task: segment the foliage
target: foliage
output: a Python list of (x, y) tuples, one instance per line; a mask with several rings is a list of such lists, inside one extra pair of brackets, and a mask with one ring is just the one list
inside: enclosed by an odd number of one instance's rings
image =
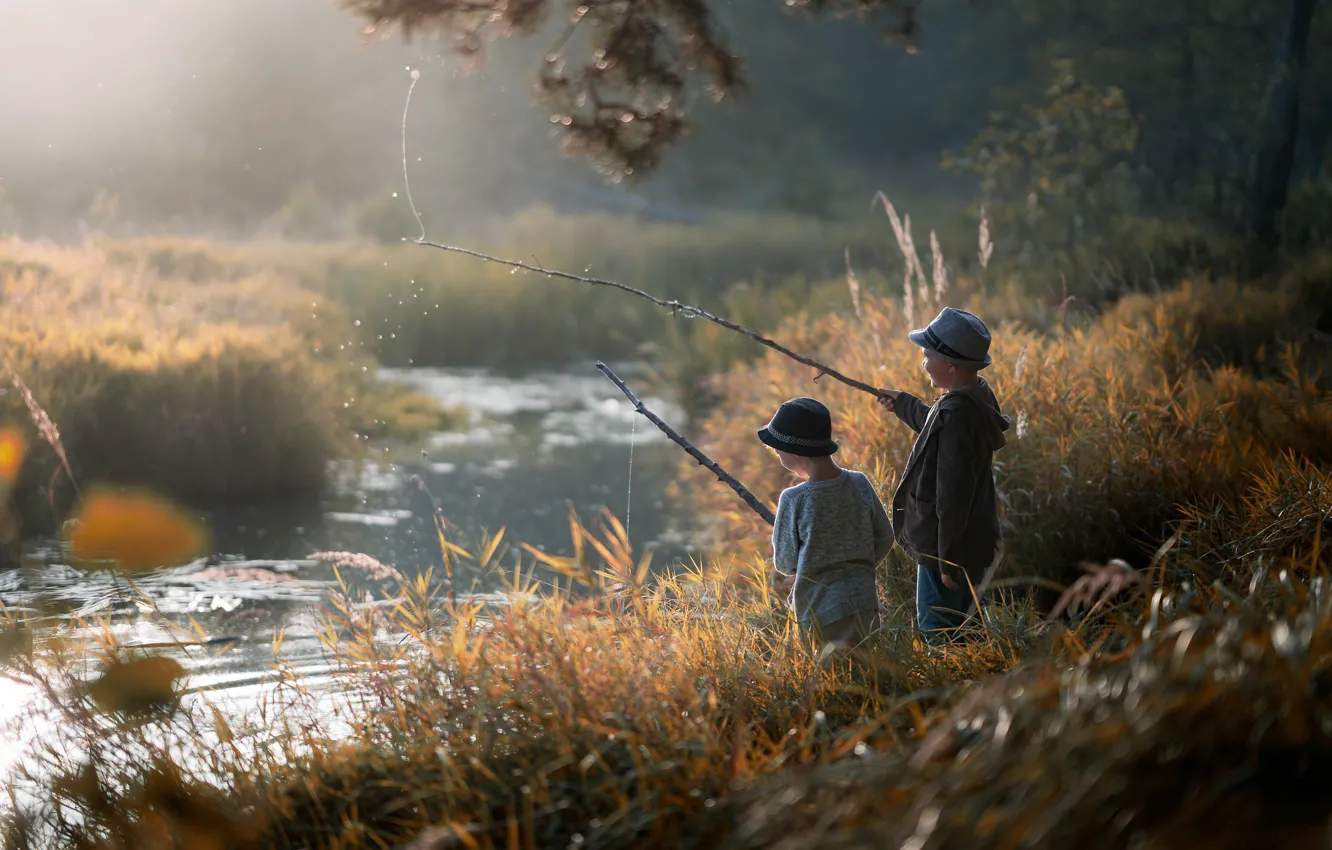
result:
[(1052, 83), (1046, 92), (1044, 104), (1024, 106), (1016, 116), (998, 113), (959, 157), (945, 156), (944, 167), (971, 172), (978, 177), (983, 204), (994, 220), (1000, 256), (1011, 258), (1025, 270), (1041, 269), (1043, 273), (1066, 272), (1076, 276), (1081, 262), (1114, 252), (1105, 250), (1109, 241), (1138, 208), (1137, 183), (1132, 161), (1139, 127), (1122, 91), (1113, 87), (1102, 88), (1077, 77), (1072, 60), (1054, 62)]
[[(1015, 426), (995, 460), (1007, 547), (1006, 572), (1065, 579), (1080, 561), (1120, 557), (1141, 566), (1179, 518), (1179, 507), (1238, 490), (1251, 474), (1285, 451), (1323, 463), (1332, 432), (1332, 409), (1309, 369), (1326, 358), (1315, 324), (1322, 308), (1326, 262), (1310, 261), (1308, 278), (1293, 275), (1280, 287), (1192, 281), (1161, 297), (1142, 295), (1084, 323), (1047, 336), (996, 320), (1004, 305), (979, 299), (972, 307), (991, 323), (995, 364), (986, 374)], [(756, 493), (775, 496), (789, 479), (751, 434), (790, 395), (812, 393), (832, 409), (845, 463), (866, 473), (889, 498), (915, 436), (865, 395), (825, 379), (811, 386), (808, 370), (775, 355), (736, 368), (718, 381), (719, 406), (700, 426), (697, 445)], [(933, 398), (898, 306), (873, 297), (864, 301), (861, 316), (838, 314), (811, 321), (798, 314), (773, 334), (779, 341), (859, 379)], [(701, 514), (716, 519), (718, 540), (762, 542), (769, 531), (721, 489), (700, 484), (695, 498)], [(680, 486), (693, 488), (697, 478), (682, 467)]]
[(359, 236), (386, 244), (398, 243), (407, 238), (416, 238), (419, 234), (419, 227), (405, 198), (400, 198), (397, 192), (384, 191), (364, 202), (357, 213), (355, 223), (356, 231)]
[[(528, 367), (591, 358), (636, 357), (644, 342), (661, 342), (676, 319), (661, 311), (585, 285), (514, 272), (502, 266), (408, 244), (386, 246), (348, 242), (325, 244), (277, 242), (233, 243), (157, 238), (105, 242), (104, 249), (115, 264), (133, 269), (145, 264), (161, 275), (201, 281), (273, 277), (320, 296), (325, 310), (329, 301), (341, 305), (357, 330), (348, 336), (324, 338), (377, 357), (384, 365)], [(798, 302), (806, 286), (800, 280), (840, 276), (847, 246), (869, 272), (878, 262), (889, 262), (870, 224), (834, 225), (806, 218), (770, 215), (716, 215), (701, 224), (650, 223), (619, 215), (566, 216), (545, 207), (530, 209), (481, 236), (474, 244), (493, 253), (550, 268), (568, 269), (626, 282), (661, 296), (717, 309), (746, 284), (762, 298), (782, 288), (778, 303)]]
[(1291, 188), (1291, 195), (1284, 216), (1284, 242), (1289, 249), (1296, 251), (1309, 251), (1332, 243), (1332, 151), (1330, 151), (1321, 166), (1297, 181)]
[[(953, 677), (1008, 669), (1025, 643), (1018, 620), (995, 627), (986, 641), (951, 654), (932, 653), (904, 633), (884, 636), (882, 663), (862, 669), (826, 664), (796, 639), (758, 564), (721, 563), (649, 581), (618, 525), (595, 532), (574, 519), (571, 528), (578, 556), (542, 559), (573, 588), (536, 599), (528, 570), (514, 566), (507, 602), (484, 612), (477, 602), (441, 602), (441, 587), (428, 576), (407, 580), (386, 605), (363, 606), (344, 588), (334, 591), (321, 615), (320, 633), (336, 664), (336, 680), (348, 697), (336, 717), (310, 716), (303, 684), (288, 672), (253, 717), (223, 721), (203, 699), (179, 700), (170, 719), (144, 720), (137, 708), (112, 728), (95, 698), (69, 698), (80, 691), (61, 666), (85, 649), (69, 637), (15, 658), (11, 673), (25, 683), (46, 682), (53, 702), (48, 708), (77, 734), (37, 742), (18, 780), (37, 803), (10, 816), (36, 836), (115, 838), (150, 824), (151, 812), (135, 794), (170, 762), (184, 786), (206, 799), (230, 801), (215, 816), (225, 825), (246, 809), (256, 834), (240, 846), (341, 847), (407, 842), (429, 830), (457, 829), (488, 847), (514, 833), (540, 846), (583, 840), (596, 847), (636, 841), (708, 840), (711, 810), (729, 794), (763, 774), (847, 757), (861, 744), (886, 750), (915, 735), (910, 712), (896, 714), (892, 704), (909, 689), (945, 686)], [(463, 552), (449, 543), (456, 566), (499, 569), (490, 551)], [(324, 724), (350, 722), (351, 738), (334, 742)], [(189, 812), (172, 812), (177, 829), (192, 825)], [(302, 717), (303, 729), (277, 720)]]
[(1327, 752), (1327, 631), (1332, 619), (1320, 561), (1313, 579), (1283, 575), (1284, 588), (1191, 587), (1178, 592), (1160, 587), (1154, 600), (1122, 611), (1122, 626), (1062, 638), (1080, 663), (1064, 666), (1035, 662), (1020, 672), (975, 684), (914, 750), (822, 766), (797, 779), (769, 783), (735, 801), (741, 836), (729, 846), (760, 848), (891, 846), (999, 848), (1020, 845), (1106, 847), (1136, 846), (1245, 848), (1273, 841), (1287, 847), (1320, 847), (1329, 814), (1322, 792), (1332, 779), (1315, 754)]
[[(382, 604), (363, 605), (342, 585), (322, 608), (320, 633), (336, 665), (334, 716), (310, 713), (314, 695), (279, 658), (277, 686), (248, 719), (224, 716), (201, 695), (180, 699), (185, 669), (171, 655), (133, 656), (102, 629), (35, 634), (10, 612), (4, 623), (7, 674), (47, 696), (25, 723), (62, 722), (64, 733), (32, 741), (12, 786), (22, 799), (6, 816), (6, 846), (138, 846), (144, 835), (223, 835), (231, 847), (536, 846), (844, 847), (919, 842), (921, 847), (1006, 846), (1025, 840), (1112, 847), (1141, 843), (1243, 847), (1275, 830), (1284, 847), (1320, 846), (1329, 814), (1319, 758), (1326, 742), (1326, 631), (1331, 624), (1322, 525), (1332, 506), (1326, 471), (1285, 456), (1240, 489), (1196, 510), (1144, 578), (1152, 592), (1102, 605), (1076, 623), (1038, 623), (1026, 605), (992, 604), (977, 642), (929, 649), (896, 625), (909, 621), (910, 588), (890, 580), (882, 587), (890, 628), (850, 659), (828, 663), (797, 639), (758, 561), (724, 560), (650, 580), (614, 520), (599, 532), (572, 520), (576, 556), (542, 560), (567, 579), (567, 588), (536, 598), (529, 568), (497, 566), (494, 544), (468, 552), (446, 542), (454, 563), (513, 570), (504, 604), (441, 600), (441, 586), (428, 576), (408, 580)], [(90, 690), (72, 672), (84, 652), (101, 659)]]
[[(563, 15), (580, 31), (562, 34), (546, 54), (538, 90), (553, 108), (552, 122), (563, 125), (567, 147), (592, 157), (612, 173), (630, 175), (653, 168), (662, 150), (681, 135), (687, 81), (696, 76), (722, 95), (742, 84), (741, 63), (725, 46), (708, 5), (680, 1), (658, 5), (594, 1), (569, 6)], [(452, 47), (464, 55), (477, 55), (491, 34), (532, 34), (552, 15), (551, 3), (539, 2), (516, 6), (412, 0), (342, 0), (342, 5), (368, 21), (370, 30), (397, 25), (408, 38), (420, 30), (444, 36)], [(566, 65), (571, 52), (579, 56), (571, 68)]]
[(335, 220), (335, 214), (328, 199), (323, 196), (312, 181), (307, 180), (293, 187), (286, 202), (274, 215), (273, 226), (282, 237), (289, 239), (326, 240), (338, 236)]
[[(971, 643), (930, 648), (913, 634), (911, 573), (896, 553), (879, 579), (885, 631), (843, 660), (803, 643), (767, 579), (764, 532), (712, 488), (694, 491), (698, 513), (717, 517), (724, 553), (699, 565), (654, 571), (612, 515), (597, 529), (570, 517), (574, 555), (560, 558), (522, 545), (508, 561), (501, 532), (464, 548), (439, 531), (446, 577), (407, 576), (354, 552), (316, 556), (400, 584), (390, 598), (372, 601), (340, 582), (323, 605), (318, 631), (336, 667), (331, 714), (314, 711), (315, 694), (279, 655), (275, 687), (248, 717), (229, 716), (186, 687), (189, 668), (170, 650), (150, 654), (118, 645), (106, 623), (74, 621), (52, 630), (7, 611), (0, 620), (0, 657), (8, 675), (41, 696), (19, 723), (60, 732), (28, 737), (4, 825), (6, 846), (139, 846), (148, 841), (239, 847), (627, 846), (766, 847), (919, 843), (919, 847), (1006, 846), (1025, 840), (1114, 847), (1203, 836), (1211, 846), (1240, 847), (1276, 822), (1286, 847), (1322, 839), (1329, 814), (1317, 759), (1326, 742), (1327, 568), (1332, 409), (1299, 357), (1325, 319), (1326, 260), (1316, 260), (1279, 281), (1246, 285), (1191, 280), (1176, 292), (1127, 298), (1105, 315), (1043, 333), (997, 322), (991, 379), (1017, 424), (998, 465), (1012, 573), (984, 611), (984, 631)], [(876, 285), (853, 289), (853, 309), (788, 320), (778, 338), (848, 371), (926, 395), (900, 309)], [(746, 482), (776, 492), (776, 464), (747, 436), (808, 375), (773, 357), (738, 366), (722, 378), (720, 407), (703, 425), (706, 449)], [(835, 410), (844, 458), (887, 490), (909, 444), (903, 430), (886, 428), (873, 401), (834, 384), (818, 390)], [(1091, 608), (1070, 622), (1043, 622), (1022, 583), (1063, 577), (1063, 567), (1128, 551), (1142, 572), (1083, 588), (1133, 589), (1132, 599), (1083, 593)], [(177, 558), (175, 512), (158, 504), (82, 529), (122, 572)], [(179, 311), (255, 308), (237, 284), (184, 283), (166, 304)], [(266, 303), (275, 323), (328, 351), (346, 319), (295, 321), (311, 294), (296, 289), (288, 320), (280, 298)], [(50, 251), (8, 260), (26, 280), (59, 280), (71, 257)], [(489, 604), (456, 592), (463, 571), (506, 583), (507, 592)], [(136, 608), (197, 646), (186, 631), (130, 585)], [(925, 312), (951, 300), (948, 282), (916, 294)], [(77, 319), (94, 293), (68, 290), (62, 304)], [(24, 439), (10, 439), (10, 460), (24, 463)], [(43, 435), (54, 429), (44, 411), (29, 410)]]

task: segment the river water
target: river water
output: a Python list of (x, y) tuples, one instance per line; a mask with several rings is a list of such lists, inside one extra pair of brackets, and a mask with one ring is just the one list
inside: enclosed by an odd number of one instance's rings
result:
[[(677, 468), (680, 450), (643, 418), (601, 373), (590, 367), (584, 371), (559, 371), (509, 376), (482, 370), (385, 370), (382, 379), (410, 385), (448, 404), (466, 406), (471, 421), (461, 430), (427, 435), (420, 441), (376, 448), (369, 459), (333, 465), (328, 495), (315, 507), (255, 506), (212, 514), (215, 553), (196, 564), (135, 577), (138, 588), (153, 598), (161, 617), (148, 617), (110, 574), (85, 574), (63, 564), (55, 547), (37, 547), (26, 553), (22, 568), (0, 574), (0, 603), (51, 619), (83, 618), (90, 628), (108, 627), (125, 644), (170, 640), (161, 620), (187, 626), (192, 617), (209, 636), (239, 636), (241, 641), (226, 652), (172, 652), (189, 669), (190, 688), (241, 714), (256, 704), (272, 683), (273, 633), (286, 630), (281, 653), (315, 691), (331, 671), (315, 631), (315, 613), (335, 583), (333, 566), (308, 556), (324, 550), (360, 552), (393, 566), (408, 578), (441, 563), (432, 511), (437, 504), (455, 541), (465, 546), (504, 527), (506, 542), (523, 542), (557, 555), (570, 552), (569, 508), (594, 528), (603, 508), (625, 521), (635, 550), (652, 549), (658, 566), (693, 554), (688, 518), (668, 505), (665, 491)], [(494, 601), (518, 550), (511, 545), (498, 570), (486, 575), (460, 572), (456, 588)], [(35, 695), (16, 685), (0, 683), (0, 723), (21, 713)], [(667, 422), (683, 424), (684, 414), (672, 400), (641, 391), (643, 402)], [(389, 587), (351, 569), (342, 573), (355, 592), (383, 594)], [(0, 772), (20, 753), (16, 741), (0, 739)], [(642, 382), (638, 370), (618, 370), (631, 387)]]

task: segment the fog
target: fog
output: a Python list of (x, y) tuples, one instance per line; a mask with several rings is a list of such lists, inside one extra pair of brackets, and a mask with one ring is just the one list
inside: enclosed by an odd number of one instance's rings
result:
[[(571, 208), (645, 206), (662, 210), (716, 204), (762, 208), (818, 208), (837, 186), (864, 182), (846, 173), (885, 156), (933, 170), (936, 141), (886, 147), (894, 112), (939, 94), (908, 85), (854, 103), (850, 85), (916, 73), (926, 76), (942, 54), (913, 62), (855, 23), (814, 25), (757, 0), (725, 4), (720, 12), (737, 22), (731, 40), (749, 59), (753, 89), (737, 102), (699, 108), (703, 127), (670, 156), (662, 172), (631, 187), (609, 186), (586, 162), (563, 157), (547, 116), (532, 100), (533, 83), (546, 42), (541, 39), (492, 42), (478, 68), (427, 38), (405, 43), (397, 32), (364, 36), (364, 23), (325, 0), (4, 0), (0, 10), (0, 218), (25, 236), (72, 237), (91, 224), (113, 231), (167, 230), (247, 235), (263, 231), (274, 214), (307, 180), (322, 204), (348, 210), (401, 188), (401, 123), (410, 67), (424, 72), (410, 110), (412, 193), (434, 221), (459, 223), (543, 202)], [(916, 108), (913, 134), (931, 126), (927, 109)]]
[(132, 15), (114, 0), (7, 0), (0, 12), (0, 173), (10, 201), (48, 229), (87, 205), (98, 188), (117, 196), (122, 218), (153, 220), (176, 218), (223, 227), (280, 207), (294, 184), (310, 179), (324, 196), (351, 202), (400, 184), (401, 115), (411, 67), (425, 68), (413, 115), (416, 125), (432, 129), (412, 140), (423, 204), (440, 208), (451, 198), (512, 203), (520, 191), (538, 197), (554, 188), (531, 186), (530, 175), (575, 171), (550, 142), (524, 86), (493, 66), (469, 76), (463, 62), (428, 42), (406, 46), (399, 37), (368, 40), (361, 36), (362, 23), (323, 0), (134, 0)]

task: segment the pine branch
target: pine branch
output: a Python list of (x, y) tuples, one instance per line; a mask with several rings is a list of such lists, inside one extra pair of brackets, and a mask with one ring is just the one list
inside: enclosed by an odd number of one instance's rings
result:
[(674, 300), (662, 300), (642, 290), (614, 281), (584, 276), (509, 259), (500, 258), (467, 248), (445, 245), (421, 239), (412, 240), (415, 244), (473, 257), (513, 268), (538, 273), (549, 277), (614, 288), (643, 298), (658, 306), (671, 311), (673, 315), (684, 315), (704, 319), (741, 334), (802, 364), (818, 370), (815, 380), (825, 375), (855, 389), (871, 394), (877, 398), (879, 394), (876, 387), (846, 376), (828, 365), (796, 352), (749, 328), (695, 307), (683, 304)]
[(634, 406), (637, 412), (643, 415), (668, 437), (680, 446), (701, 465), (716, 475), (719, 480), (732, 488), (745, 502), (752, 509), (770, 525), (775, 524), (775, 518), (772, 512), (732, 476), (691, 444), (647, 408), (614, 372), (599, 360), (595, 366), (604, 374), (621, 390)]

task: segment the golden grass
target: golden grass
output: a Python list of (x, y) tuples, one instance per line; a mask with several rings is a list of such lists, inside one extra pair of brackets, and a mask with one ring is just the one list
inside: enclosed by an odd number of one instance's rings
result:
[[(197, 505), (315, 491), (322, 486), (328, 459), (355, 449), (358, 436), (379, 436), (401, 422), (416, 431), (445, 427), (450, 419), (438, 405), (377, 386), (374, 358), (363, 353), (344, 307), (273, 275), (258, 274), (237, 279), (199, 282), (162, 277), (147, 267), (118, 265), (96, 247), (66, 248), (11, 241), (0, 243), (0, 295), (9, 307), (0, 326), (7, 385), (15, 375), (59, 428), (69, 464), (42, 447), (24, 473), (22, 513), (38, 526), (52, 522), (47, 489), (59, 459), (78, 481), (102, 480), (147, 486)], [(12, 422), (28, 421), (31, 410), (22, 392), (10, 392), (0, 402), (0, 414)], [(56, 502), (67, 504), (74, 494), (63, 478)]]
[[(551, 562), (571, 588), (536, 599), (528, 572), (514, 570), (508, 606), (449, 603), (429, 576), (409, 581), (384, 603), (366, 606), (343, 591), (331, 597), (320, 631), (349, 698), (333, 718), (308, 715), (312, 695), (279, 663), (281, 686), (247, 724), (228, 723), (203, 703), (182, 709), (162, 690), (179, 677), (175, 666), (143, 671), (106, 636), (87, 647), (43, 636), (28, 650), (11, 620), (4, 631), (9, 675), (49, 691), (53, 711), (74, 733), (70, 740), (37, 742), (15, 787), (38, 795), (7, 818), (7, 847), (68, 846), (133, 847), (146, 836), (226, 835), (231, 847), (446, 847), (645, 846), (732, 847), (873, 846), (1006, 847), (1025, 842), (1055, 846), (1247, 847), (1265, 830), (1290, 847), (1319, 847), (1331, 809), (1326, 798), (1332, 620), (1325, 562), (1318, 560), (1319, 523), (1332, 508), (1327, 476), (1291, 459), (1269, 474), (1319, 483), (1281, 508), (1237, 494), (1214, 505), (1213, 516), (1259, 527), (1274, 508), (1291, 534), (1238, 561), (1262, 571), (1231, 570), (1215, 583), (1215, 555), (1189, 537), (1162, 556), (1146, 594), (1071, 623), (1040, 623), (1025, 606), (994, 605), (984, 639), (955, 647), (926, 647), (908, 631), (887, 631), (851, 659), (825, 663), (798, 639), (756, 562), (720, 562), (640, 584), (637, 562), (613, 524), (598, 533), (573, 526), (582, 554)], [(73, 672), (86, 652), (102, 658), (94, 689), (81, 689)], [(124, 694), (121, 684), (142, 678), (151, 685)], [(348, 724), (350, 735), (332, 737), (333, 720)]]
[[(162, 661), (145, 667), (104, 630), (76, 641), (73, 627), (37, 635), (5, 611), (0, 652), (7, 674), (47, 696), (42, 708), (66, 733), (32, 743), (12, 789), (28, 792), (4, 817), (5, 847), (219, 846), (292, 848), (593, 847), (1182, 847), (1323, 847), (1328, 830), (1332, 715), (1332, 600), (1324, 530), (1332, 511), (1327, 398), (1283, 333), (1262, 335), (1267, 352), (1200, 345), (1202, 326), (1227, 341), (1226, 322), (1259, 321), (1268, 294), (1195, 283), (1184, 300), (1132, 301), (1087, 326), (1050, 335), (998, 325), (991, 381), (1022, 430), (998, 458), (1013, 576), (1061, 575), (1075, 563), (1127, 553), (1144, 570), (1129, 598), (1100, 601), (1074, 619), (1046, 623), (1021, 591), (991, 602), (978, 640), (950, 647), (925, 646), (910, 629), (910, 574), (895, 554), (880, 584), (888, 628), (849, 659), (828, 659), (804, 644), (766, 582), (765, 532), (719, 489), (689, 488), (701, 515), (714, 514), (728, 555), (653, 577), (612, 518), (597, 530), (571, 522), (575, 555), (562, 559), (534, 552), (501, 565), (502, 534), (463, 549), (441, 537), (448, 575), (459, 560), (509, 582), (508, 603), (483, 608), (429, 575), (405, 581), (393, 597), (368, 605), (342, 586), (325, 606), (321, 634), (348, 698), (329, 717), (311, 713), (315, 695), (277, 660), (278, 687), (245, 723), (229, 722), (204, 702), (178, 705), (179, 671)], [(848, 373), (927, 395), (897, 307), (862, 292), (859, 315), (790, 320), (776, 336)], [(751, 436), (779, 401), (804, 390), (805, 372), (769, 357), (726, 375), (720, 409), (704, 426), (707, 450), (758, 492), (776, 493), (784, 481)], [(834, 410), (848, 465), (865, 470), (889, 493), (910, 436), (867, 398), (822, 382), (817, 390)], [(1241, 294), (1253, 304), (1229, 319), (1226, 302), (1181, 321), (1180, 309)], [(537, 565), (561, 587), (535, 596)]]
[[(1066, 577), (1079, 561), (1124, 557), (1139, 567), (1170, 533), (1170, 524), (1185, 517), (1180, 508), (1242, 489), (1253, 474), (1286, 452), (1320, 461), (1332, 460), (1332, 406), (1294, 340), (1299, 322), (1283, 326), (1286, 307), (1298, 303), (1283, 289), (1192, 282), (1162, 298), (1131, 298), (1084, 327), (1043, 335), (1006, 322), (992, 324), (994, 365), (984, 372), (1016, 426), (994, 461), (1007, 547), (1007, 574)], [(717, 383), (718, 408), (700, 427), (700, 447), (754, 491), (773, 498), (790, 479), (752, 434), (786, 398), (807, 393), (825, 402), (834, 413), (834, 429), (843, 446), (838, 460), (869, 475), (889, 499), (915, 435), (866, 395), (826, 379), (812, 385), (808, 369), (772, 354), (724, 376)], [(773, 334), (778, 340), (858, 378), (933, 399), (899, 307), (882, 299), (865, 299), (861, 316), (834, 314), (810, 322), (797, 315)], [(718, 539), (760, 545), (770, 532), (725, 490), (707, 485), (683, 464), (678, 487), (688, 489), (703, 515), (717, 517)], [(1200, 329), (1231, 346), (1230, 355), (1200, 341)], [(1263, 371), (1240, 368), (1249, 363), (1263, 365)]]
[[(636, 357), (644, 341), (662, 342), (664, 326), (679, 323), (655, 308), (582, 285), (512, 271), (506, 267), (408, 244), (266, 242), (234, 244), (166, 237), (104, 242), (111, 264), (180, 280), (215, 281), (260, 276), (277, 277), (344, 305), (360, 324), (355, 338), (387, 365), (543, 367), (574, 359)], [(719, 215), (692, 225), (640, 221), (631, 216), (603, 214), (568, 215), (536, 207), (464, 240), (467, 245), (542, 266), (622, 280), (664, 297), (718, 308), (728, 289), (742, 282), (761, 290), (781, 289), (789, 299), (803, 297), (804, 281), (839, 277), (848, 246), (867, 271), (890, 259), (880, 239), (880, 222), (870, 219), (851, 225), (772, 215)]]
[[(332, 599), (321, 631), (342, 683), (353, 696), (339, 718), (354, 730), (348, 739), (329, 738), (329, 718), (303, 718), (299, 709), (308, 696), (293, 678), (260, 711), (265, 721), (243, 747), (221, 743), (209, 708), (178, 709), (170, 722), (108, 718), (94, 694), (84, 698), (69, 671), (77, 650), (62, 643), (55, 653), (11, 657), (15, 677), (51, 688), (56, 716), (91, 735), (39, 745), (22, 783), (56, 803), (26, 811), (26, 829), (129, 837), (149, 828), (136, 794), (163, 771), (168, 752), (185, 788), (214, 787), (236, 824), (245, 816), (259, 831), (246, 846), (311, 847), (392, 846), (450, 822), (482, 846), (499, 846), (519, 834), (522, 846), (564, 846), (580, 834), (597, 846), (704, 838), (707, 817), (721, 800), (766, 774), (832, 762), (869, 747), (889, 750), (914, 737), (927, 709), (942, 698), (918, 692), (1015, 665), (1028, 640), (1017, 627), (957, 651), (930, 650), (906, 632), (888, 632), (865, 663), (820, 664), (814, 648), (802, 646), (756, 562), (682, 571), (647, 585), (637, 583), (638, 564), (613, 526), (599, 535), (573, 525), (583, 555), (557, 564), (575, 589), (531, 599), (530, 573), (512, 572), (510, 603), (482, 615), (478, 604), (445, 602), (429, 576), (407, 583), (389, 603), (366, 607), (343, 592)], [(104, 639), (99, 651), (119, 681), (129, 656)], [(58, 776), (81, 775), (80, 763), (93, 764), (82, 784), (42, 776), (36, 766), (59, 767)], [(161, 709), (164, 700), (156, 690), (141, 713)], [(177, 829), (196, 828), (191, 815), (177, 814)]]

